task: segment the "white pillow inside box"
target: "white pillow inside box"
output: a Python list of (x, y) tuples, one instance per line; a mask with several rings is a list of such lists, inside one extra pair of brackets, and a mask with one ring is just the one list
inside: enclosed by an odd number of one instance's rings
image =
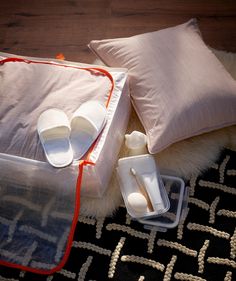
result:
[[(130, 112), (130, 101), (127, 77), (127, 70), (123, 68), (111, 68), (101, 66), (105, 69), (112, 75), (115, 86), (109, 104), (107, 111), (107, 121), (104, 129), (98, 139), (90, 155), (89, 160), (95, 163), (95, 165), (84, 165), (81, 187), (81, 196), (101, 197), (105, 191), (107, 187), (114, 168), (127, 126)], [(55, 188), (64, 190), (64, 186), (68, 186), (68, 191), (76, 187), (78, 176), (78, 169), (79, 161), (74, 161), (70, 166), (60, 169), (55, 169), (47, 163), (46, 158), (42, 155), (43, 151), (38, 140), (37, 132), (35, 129), (35, 134), (31, 141), (28, 146), (24, 144), (14, 147), (13, 139), (18, 137), (12, 132), (7, 149), (0, 142), (0, 178), (7, 182), (13, 182), (20, 186), (29, 186), (53, 189)], [(78, 96), (74, 98), (68, 94), (64, 95), (64, 99), (69, 98), (67, 104), (60, 104), (60, 109), (64, 110), (70, 118), (73, 110), (77, 108), (76, 102), (80, 103), (89, 99), (95, 99), (106, 100), (108, 96), (101, 96), (107, 91), (102, 91), (101, 95), (96, 89), (96, 79), (95, 82), (87, 85), (91, 88), (86, 98), (86, 90), (83, 89), (83, 96), (79, 102), (78, 101), (80, 93), (72, 93)], [(28, 79), (24, 86), (32, 91), (32, 99), (29, 104), (34, 104), (34, 97), (37, 93), (37, 86), (42, 75), (43, 79), (50, 77), (46, 83), (50, 84), (51, 75), (45, 76), (41, 69), (37, 69), (36, 74), (38, 75), (33, 83), (26, 77), (30, 74), (28, 68), (30, 64), (22, 64), (22, 68), (25, 68), (25, 79)], [(0, 53), (0, 59), (4, 59), (8, 57), (17, 57), (30, 60), (43, 61), (49, 61), (65, 65), (81, 67), (102, 67), (98, 66), (51, 59), (37, 58), (17, 56), (12, 54)], [(7, 119), (7, 114), (11, 114), (4, 107), (2, 102), (0, 107), (1, 125), (1, 130)], [(57, 87), (56, 92), (63, 84), (62, 76), (58, 75), (62, 80), (59, 81), (57, 75), (51, 84), (52, 88)], [(24, 108), (24, 115), (28, 114), (28, 120), (32, 119), (33, 110), (26, 104), (21, 106)], [(22, 122), (20, 115), (15, 115), (13, 109), (11, 119), (15, 118), (16, 122)], [(71, 77), (76, 87), (80, 87), (73, 74)], [(17, 80), (14, 86), (11, 83), (11, 89), (17, 88)], [(31, 149), (37, 145), (37, 152)], [(50, 93), (47, 93), (47, 98), (49, 98)], [(50, 105), (55, 107), (55, 102)], [(62, 69), (66, 72), (68, 68)], [(3, 112), (7, 112), (5, 117)], [(9, 130), (13, 129), (10, 125)], [(69, 106), (73, 103), (72, 108)], [(24, 102), (24, 97), (21, 101)]]

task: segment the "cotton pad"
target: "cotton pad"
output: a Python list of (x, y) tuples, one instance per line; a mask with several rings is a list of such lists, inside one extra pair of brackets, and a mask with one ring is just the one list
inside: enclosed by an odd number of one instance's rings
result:
[(147, 201), (146, 199), (141, 193), (137, 192), (132, 192), (134, 193), (130, 193), (127, 198), (129, 204), (136, 212), (143, 213), (147, 211)]

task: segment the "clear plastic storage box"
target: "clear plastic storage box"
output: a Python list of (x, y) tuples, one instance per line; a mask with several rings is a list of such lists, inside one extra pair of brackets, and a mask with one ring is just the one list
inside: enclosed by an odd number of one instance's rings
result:
[(168, 197), (154, 159), (151, 155), (147, 154), (135, 156), (122, 158), (118, 161), (117, 173), (122, 195), (128, 212), (132, 218), (148, 218), (157, 216), (162, 214), (168, 211), (170, 204)]

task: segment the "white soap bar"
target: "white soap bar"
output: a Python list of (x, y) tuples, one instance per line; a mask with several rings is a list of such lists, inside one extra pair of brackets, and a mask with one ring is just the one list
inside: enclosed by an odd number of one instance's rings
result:
[(134, 193), (130, 193), (127, 198), (129, 204), (131, 208), (133, 208), (136, 212), (143, 213), (147, 212), (147, 201), (146, 199), (141, 193), (137, 192), (132, 192)]

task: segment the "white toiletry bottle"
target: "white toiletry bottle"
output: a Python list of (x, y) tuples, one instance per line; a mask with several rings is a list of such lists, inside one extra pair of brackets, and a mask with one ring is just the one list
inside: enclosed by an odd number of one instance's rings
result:
[(134, 131), (130, 134), (126, 134), (125, 137), (125, 144), (126, 146), (129, 150), (129, 156), (139, 155), (148, 153), (147, 148), (147, 138), (145, 134), (141, 132), (137, 131)]

